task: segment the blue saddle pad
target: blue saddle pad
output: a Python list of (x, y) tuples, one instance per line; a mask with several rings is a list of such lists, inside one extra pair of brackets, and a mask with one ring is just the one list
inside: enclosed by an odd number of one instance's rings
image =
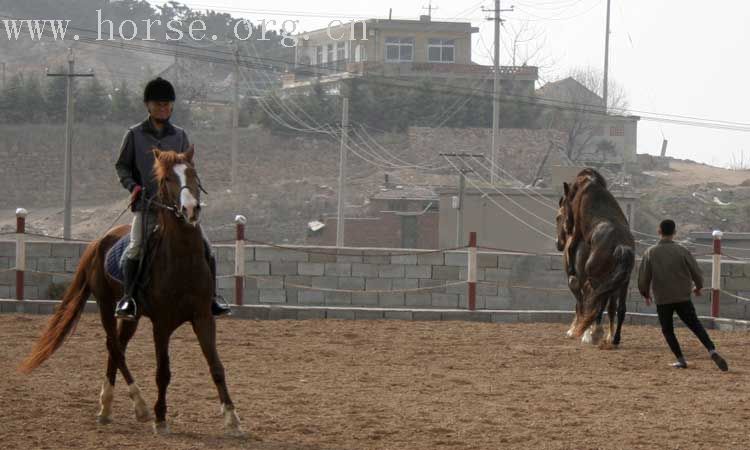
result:
[(105, 257), (105, 269), (108, 275), (120, 283), (122, 283), (124, 278), (121, 263), (122, 257), (130, 242), (130, 235), (127, 234), (115, 243), (115, 245), (110, 248)]

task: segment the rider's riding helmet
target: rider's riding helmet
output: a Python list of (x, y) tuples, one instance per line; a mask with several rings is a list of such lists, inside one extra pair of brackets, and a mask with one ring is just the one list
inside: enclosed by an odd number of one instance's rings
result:
[(171, 83), (160, 77), (158, 77), (148, 82), (144, 90), (143, 100), (144, 102), (155, 101), (167, 101), (174, 102), (176, 98), (175, 91)]

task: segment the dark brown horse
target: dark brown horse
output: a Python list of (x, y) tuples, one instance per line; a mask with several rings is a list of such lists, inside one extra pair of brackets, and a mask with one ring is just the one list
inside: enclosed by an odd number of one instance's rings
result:
[(574, 332), (574, 336), (581, 336), (602, 314), (607, 307), (609, 322), (609, 331), (605, 344), (609, 346), (617, 346), (620, 341), (622, 324), (625, 316), (629, 281), (635, 262), (635, 243), (627, 220), (615, 198), (608, 190), (606, 180), (594, 169), (585, 169), (578, 174), (572, 186), (564, 183), (564, 200), (560, 205), (565, 207), (565, 228), (570, 231), (570, 240), (566, 250), (567, 261), (576, 261), (575, 254), (582, 243), (586, 246), (585, 251), (589, 255), (580, 263), (576, 262), (575, 271), (584, 275), (583, 292), (583, 300)]
[[(183, 154), (155, 150), (155, 172), (159, 188), (155, 203), (159, 205), (158, 228), (153, 237), (152, 263), (147, 274), (149, 284), (140, 292), (145, 299), (143, 313), (152, 320), (157, 363), (156, 381), (158, 388), (158, 398), (154, 407), (154, 431), (167, 434), (166, 413), (166, 393), (170, 378), (168, 347), (171, 334), (183, 323), (190, 322), (197, 337), (219, 394), (226, 433), (233, 435), (242, 434), (239, 421), (225, 383), (225, 372), (216, 349), (216, 325), (210, 310), (211, 301), (210, 288), (211, 279), (208, 265), (204, 256), (203, 240), (198, 226), (199, 204), (199, 182), (193, 164), (193, 149)], [(109, 231), (102, 239), (92, 242), (84, 252), (74, 277), (61, 302), (29, 356), (23, 361), (19, 369), (27, 373), (38, 367), (60, 347), (79, 319), (88, 297), (93, 294), (98, 304), (109, 354), (105, 379), (100, 396), (101, 408), (98, 417), (100, 423), (105, 424), (111, 421), (113, 393), (117, 369), (121, 372), (126, 382), (138, 421), (149, 421), (151, 415), (127, 366), (125, 356), (126, 347), (136, 330), (138, 322), (116, 322), (114, 315), (116, 301), (122, 294), (122, 286), (106, 274), (104, 263), (106, 253), (118, 240), (129, 232), (129, 226), (119, 226)]]

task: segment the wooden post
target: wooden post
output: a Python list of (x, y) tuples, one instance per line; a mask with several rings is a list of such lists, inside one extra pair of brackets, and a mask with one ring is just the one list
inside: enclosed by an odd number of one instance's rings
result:
[(238, 307), (243, 305), (245, 271), (245, 260), (244, 256), (245, 250), (245, 225), (247, 221), (246, 217), (238, 214), (235, 218), (236, 228), (235, 259), (235, 303)]
[(477, 239), (476, 232), (470, 232), (469, 241), (467, 270), (468, 290), (468, 309), (472, 311), (476, 310), (476, 293), (477, 271)]
[(712, 317), (718, 317), (720, 308), (721, 282), (721, 241), (723, 234), (720, 230), (716, 230), (712, 233), (714, 240), (714, 250), (712, 266), (712, 286), (711, 313)]
[(15, 263), (16, 271), (16, 299), (20, 301), (24, 300), (24, 274), (26, 262), (25, 247), (25, 219), (28, 213), (24, 208), (18, 208), (16, 211), (16, 259)]

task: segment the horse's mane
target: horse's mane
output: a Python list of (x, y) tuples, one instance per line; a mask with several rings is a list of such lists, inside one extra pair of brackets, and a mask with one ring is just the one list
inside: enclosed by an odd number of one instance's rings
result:
[(171, 151), (160, 151), (155, 154), (154, 169), (155, 178), (158, 183), (166, 179), (169, 173), (176, 164), (190, 164), (187, 155), (184, 153), (179, 153), (169, 150)]
[(576, 178), (576, 185), (581, 184), (586, 181), (594, 182), (600, 184), (603, 188), (607, 189), (608, 185), (606, 180), (599, 172), (592, 168), (585, 168), (579, 172)]

